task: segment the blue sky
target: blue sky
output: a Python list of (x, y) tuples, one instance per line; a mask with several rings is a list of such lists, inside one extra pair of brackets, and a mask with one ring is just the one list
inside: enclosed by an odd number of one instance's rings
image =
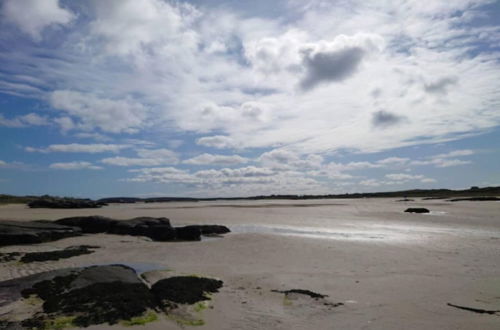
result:
[(496, 1), (467, 0), (422, 2), (397, 0), (389, 1), (237, 1), (233, 0), (187, 1), (141, 0), (76, 1), (54, 0), (0, 0), (0, 193), (66, 195), (88, 197), (121, 196), (245, 196), (261, 194), (312, 194), (394, 190), (418, 188), (466, 188), (470, 186), (500, 185), (500, 3)]

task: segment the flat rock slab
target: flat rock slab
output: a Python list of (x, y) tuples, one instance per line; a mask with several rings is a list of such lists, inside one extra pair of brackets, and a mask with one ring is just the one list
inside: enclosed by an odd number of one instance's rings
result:
[(55, 261), (61, 259), (65, 259), (81, 255), (91, 254), (95, 251), (93, 250), (100, 247), (95, 246), (81, 245), (79, 246), (71, 246), (66, 248), (62, 250), (49, 251), (45, 252), (36, 252), (26, 253), (20, 258), (20, 262), (27, 263), (36, 262), (51, 261)]
[(409, 208), (404, 211), (404, 212), (411, 213), (429, 213), (430, 211), (428, 209), (424, 208)]

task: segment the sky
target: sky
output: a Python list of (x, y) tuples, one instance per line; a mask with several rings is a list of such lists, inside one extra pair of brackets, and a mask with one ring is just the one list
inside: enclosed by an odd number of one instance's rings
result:
[(192, 196), (199, 197), (341, 193), (500, 185), (500, 1), (482, 0), (382, 0), (378, 1), (220, 0), (173, 1), (165, 0), (0, 0), (0, 194), (43, 194), (94, 198), (112, 196)]

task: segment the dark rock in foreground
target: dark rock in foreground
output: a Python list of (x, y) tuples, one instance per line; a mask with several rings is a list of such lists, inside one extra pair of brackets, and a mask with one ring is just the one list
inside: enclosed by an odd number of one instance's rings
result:
[(89, 208), (99, 208), (107, 204), (100, 202), (96, 202), (89, 199), (62, 198), (46, 196), (39, 199), (34, 200), (28, 203), (29, 208), (51, 208), (66, 209)]
[(428, 209), (424, 208), (409, 208), (404, 211), (404, 212), (411, 213), (429, 213), (430, 211)]
[(184, 304), (193, 304), (197, 302), (210, 299), (205, 293), (211, 293), (218, 292), (218, 289), (223, 286), (223, 282), (219, 280), (192, 276), (178, 276), (160, 280), (152, 286), (151, 290), (162, 306), (169, 306), (169, 302)]
[(485, 196), (481, 197), (472, 197), (460, 198), (450, 199), (449, 201), (453, 202), (462, 201), (500, 201), (500, 198), (492, 196)]
[(71, 246), (62, 250), (51, 251), (45, 252), (34, 252), (23, 254), (25, 255), (21, 257), (20, 261), (24, 263), (39, 262), (53, 260), (65, 259), (81, 255), (90, 254), (95, 251), (92, 250), (99, 247), (94, 246), (82, 245), (80, 246)]
[(43, 302), (42, 306), (43, 312), (38, 312), (21, 322), (16, 322), (6, 319), (0, 325), (12, 328), (44, 329), (58, 319), (65, 317), (70, 320), (72, 326), (85, 327), (98, 324), (115, 324), (122, 320), (129, 320), (134, 317), (143, 316), (147, 311), (173, 308), (178, 304), (190, 304), (200, 301), (209, 299), (205, 294), (216, 292), (223, 285), (222, 281), (207, 278), (193, 277), (176, 277), (160, 280), (150, 289), (140, 280), (134, 270), (126, 266), (118, 265), (84, 267), (57, 270), (2, 282), (0, 282), (0, 300), (3, 306), (13, 303), (15, 307), (19, 299), (35, 296), (40, 298)]
[(64, 226), (55, 223), (38, 221), (23, 222), (13, 221), (0, 221), (0, 246), (3, 246), (19, 244), (32, 244), (52, 241), (68, 237), (79, 236), (81, 232), (80, 228)]

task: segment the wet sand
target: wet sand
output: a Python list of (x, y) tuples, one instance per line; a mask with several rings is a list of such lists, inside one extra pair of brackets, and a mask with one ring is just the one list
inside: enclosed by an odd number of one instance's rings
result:
[[(72, 238), (36, 245), (1, 247), (0, 252), (27, 251), (44, 251), (82, 244), (102, 246), (95, 253), (62, 260), (27, 264), (0, 264), (0, 281), (57, 268), (113, 263), (125, 263), (137, 268), (150, 283), (167, 276), (193, 274), (219, 278), (224, 281), (224, 287), (214, 295), (209, 308), (194, 315), (206, 323), (198, 329), (491, 329), (500, 328), (500, 316), (475, 313), (450, 307), (447, 303), (500, 311), (500, 202), (447, 202), (440, 200), (397, 202), (393, 199), (357, 199), (353, 200), (187, 202), (180, 203), (115, 204), (99, 209), (71, 210), (29, 209), (21, 205), (0, 206), (0, 219), (16, 220), (55, 219), (70, 216), (96, 214), (121, 219), (143, 216), (162, 216), (170, 218), (174, 225), (193, 224), (225, 224), (234, 232), (222, 238), (211, 238), (201, 242), (160, 243), (137, 237), (98, 234)], [(315, 301), (307, 297), (295, 296), (285, 299), (284, 295), (270, 290), (305, 289), (328, 295), (326, 300)], [(181, 329), (180, 325), (171, 319), (163, 318), (140, 329)], [(402, 212), (408, 207), (428, 207), (431, 214), (409, 214)], [(99, 325), (88, 329), (122, 328)], [(333, 307), (328, 303), (343, 302), (343, 306)]]

